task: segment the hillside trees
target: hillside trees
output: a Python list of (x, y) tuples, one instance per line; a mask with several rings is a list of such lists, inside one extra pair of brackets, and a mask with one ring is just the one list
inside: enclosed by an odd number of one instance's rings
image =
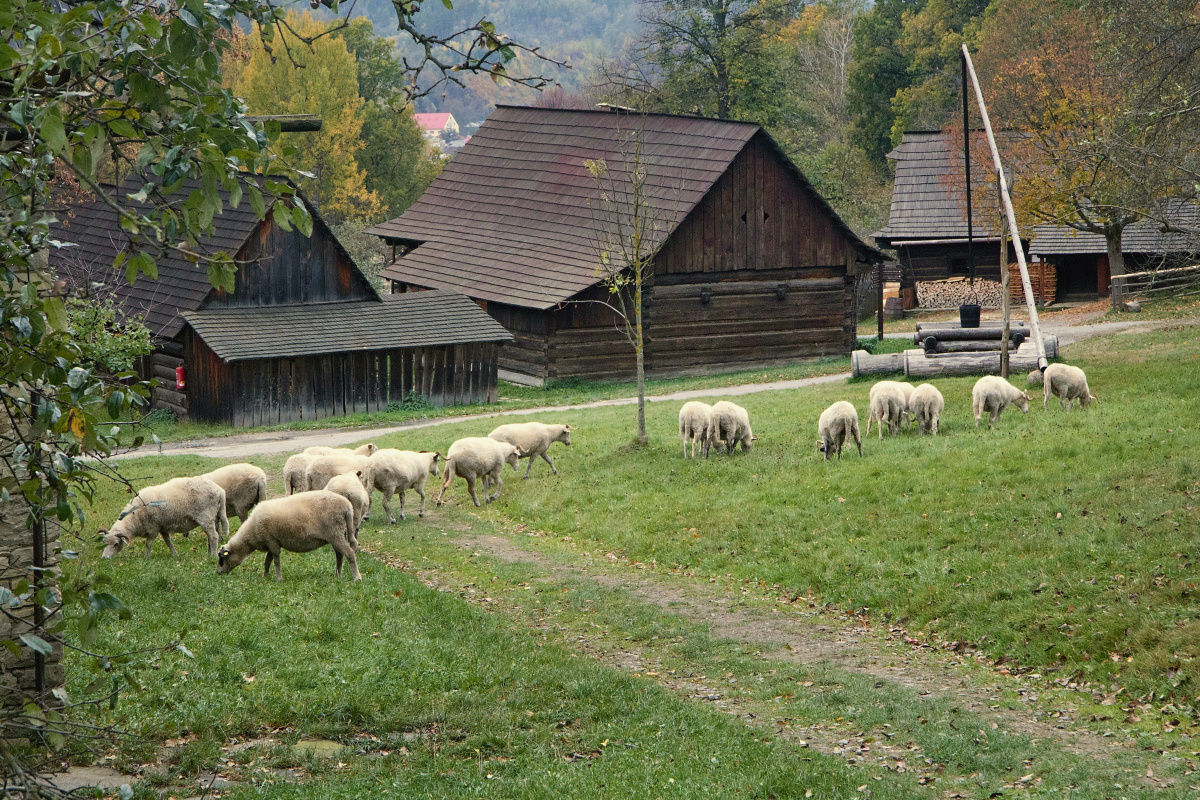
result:
[[(998, 0), (981, 29), (979, 62), (992, 115), (1022, 135), (1012, 138), (1009, 148), (1020, 183), (1015, 199), (1024, 217), (1036, 222), (1052, 222), (1105, 237), (1112, 276), (1123, 275), (1122, 232), (1132, 222), (1158, 213), (1167, 198), (1194, 196), (1196, 167), (1194, 110), (1190, 107), (1196, 86), (1200, 34), (1180, 16), (1172, 41), (1131, 34), (1131, 25), (1117, 24), (1122, 15), (1065, 3), (1043, 3), (1030, 0)], [(1163, 1), (1148, 13), (1160, 21), (1169, 16), (1170, 0)]]

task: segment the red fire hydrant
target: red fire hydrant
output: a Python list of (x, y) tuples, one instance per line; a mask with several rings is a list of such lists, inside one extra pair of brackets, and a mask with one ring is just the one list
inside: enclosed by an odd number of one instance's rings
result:
[(184, 366), (180, 365), (175, 368), (176, 384), (177, 390), (184, 390), (186, 387), (186, 372)]

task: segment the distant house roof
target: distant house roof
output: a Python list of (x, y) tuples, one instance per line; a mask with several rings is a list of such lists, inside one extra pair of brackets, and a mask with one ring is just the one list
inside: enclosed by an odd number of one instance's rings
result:
[[(653, 232), (652, 250), (661, 246), (756, 134), (767, 135), (754, 123), (669, 115), (633, 115), (603, 111), (499, 106), (412, 207), (400, 217), (366, 231), (417, 248), (381, 271), (384, 278), (425, 286), (452, 289), (482, 299), (536, 309), (549, 308), (598, 283), (596, 182), (585, 165), (585, 159), (603, 159), (614, 173), (623, 169), (622, 141), (643, 130), (641, 152), (647, 198), (674, 226)], [(772, 141), (772, 145), (846, 237), (865, 254), (878, 254), (851, 231)]]
[(383, 296), (382, 302), (376, 300), (252, 307), (224, 307), (185, 312), (181, 316), (220, 358), (230, 361), (271, 358), (285, 358), (333, 353), (359, 352), (457, 344), (510, 341), (513, 336), (466, 296), (450, 292), (427, 291)]
[[(1166, 232), (1161, 221), (1144, 219), (1126, 226), (1122, 234), (1122, 252), (1158, 255), (1174, 253), (1200, 253), (1200, 235), (1194, 233)], [(1107, 250), (1105, 238), (1099, 234), (1076, 231), (1066, 226), (1046, 224), (1034, 227), (1030, 251), (1037, 256), (1085, 254), (1105, 254)], [(1195, 202), (1173, 200), (1168, 203), (1166, 218), (1176, 225), (1195, 231), (1200, 228), (1200, 210)]]
[[(203, 263), (193, 263), (171, 249), (155, 259), (159, 275), (154, 281), (141, 274), (131, 286), (125, 281), (123, 269), (114, 271), (111, 266), (117, 255), (130, 245), (130, 237), (120, 227), (116, 211), (100, 200), (70, 202), (52, 229), (52, 237), (75, 246), (50, 249), (49, 264), (63, 278), (87, 290), (89, 281), (104, 283), (114, 290), (117, 302), (126, 314), (141, 319), (155, 337), (172, 338), (182, 330), (183, 322), (179, 312), (198, 309), (213, 289)], [(237, 208), (230, 206), (228, 194), (222, 191), (223, 211), (213, 218), (214, 232), (201, 238), (197, 249), (200, 254), (226, 253), (235, 257), (253, 233), (257, 231), (261, 221), (244, 198)], [(200, 184), (189, 180), (175, 196), (181, 203)], [(142, 187), (139, 180), (129, 179), (118, 190), (123, 193), (134, 193)], [(315, 230), (326, 228), (315, 210), (310, 206)], [(274, 199), (266, 196), (268, 216)]]
[[(955, 185), (954, 175), (962, 175), (962, 143), (949, 131), (913, 131), (904, 133), (901, 144), (886, 156), (895, 161), (896, 172), (888, 224), (874, 236), (881, 246), (890, 246), (892, 242), (926, 239), (965, 239), (967, 235), (966, 199), (961, 187)], [(995, 222), (980, 214), (984, 209), (974, 208), (972, 236), (982, 238), (999, 236), (992, 226)], [(987, 164), (990, 173), (991, 158), (986, 148), (976, 149), (974, 138), (972, 144), (973, 180), (977, 174), (976, 165)], [(997, 138), (1002, 140), (1006, 133), (1002, 131)], [(994, 207), (987, 216), (994, 216)]]
[(413, 115), (418, 125), (422, 130), (431, 131), (443, 131), (452, 118), (452, 113), (436, 112), (438, 113), (417, 113)]

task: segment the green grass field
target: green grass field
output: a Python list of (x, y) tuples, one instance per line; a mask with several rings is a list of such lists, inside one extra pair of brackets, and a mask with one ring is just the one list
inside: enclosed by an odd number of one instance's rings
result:
[[(230, 576), (217, 576), (194, 535), (173, 562), (159, 544), (148, 563), (136, 547), (100, 566), (135, 613), (133, 621), (110, 625), (101, 646), (120, 651), (169, 641), (182, 626), (195, 660), (175, 652), (158, 658), (113, 712), (99, 712), (141, 738), (116, 745), (123, 766), (151, 764), (138, 792), (176, 791), (201, 770), (220, 768), (243, 781), (235, 796), (254, 794), (259, 767), (300, 767), (306, 780), (270, 786), (270, 796), (664, 796), (831, 797), (995, 796), (1146, 797), (1162, 788), (1142, 778), (1150, 751), (1178, 749), (1167, 796), (1195, 796), (1188, 773), (1200, 688), (1195, 544), (1200, 471), (1200, 340), (1197, 327), (1091, 340), (1066, 350), (1067, 361), (1084, 367), (1099, 401), (1083, 412), (1008, 409), (993, 431), (969, 419), (971, 378), (937, 381), (947, 400), (940, 437), (865, 438), (864, 453), (825, 463), (815, 448), (817, 415), (835, 399), (851, 399), (865, 418), (867, 382), (745, 396), (759, 441), (751, 453), (687, 462), (681, 457), (673, 403), (648, 406), (649, 446), (632, 445), (633, 408), (590, 409), (561, 416), (578, 428), (572, 448), (555, 445), (558, 478), (540, 461), (527, 482), (508, 470), (501, 500), (475, 510), (460, 480), (443, 510), (393, 526), (366, 522), (359, 540), (401, 571), (363, 553), (363, 583), (334, 580), (330, 552), (283, 556), (284, 583), (264, 580), (253, 558)], [(997, 693), (997, 707), (1027, 708), (1028, 690), (1131, 746), (1098, 759), (1074, 754), (894, 685), (834, 668), (808, 669), (787, 661), (780, 650), (710, 637), (704, 620), (642, 602), (621, 591), (545, 572), (537, 558), (712, 592), (733, 606), (769, 611), (782, 595), (837, 621), (849, 613), (872, 629), (898, 628), (927, 643), (961, 642), (987, 659), (954, 659), (967, 681), (997, 681), (993, 660), (1026, 677)], [(911, 743), (928, 775), (801, 747), (791, 727)], [(659, 664), (654, 673), (715, 678), (746, 713), (726, 714), (641, 669), (632, 673), (595, 654), (634, 649)], [(378, 445), (443, 450), (459, 436), (485, 435), (495, 423), (480, 420), (389, 437)], [(176, 457), (129, 461), (124, 470), (139, 486), (212, 468), (208, 459)], [(469, 537), (496, 534), (531, 556), (530, 563), (506, 564), (472, 553)], [(317, 736), (349, 745), (337, 759), (300, 758), (288, 745)], [(221, 750), (233, 737), (272, 736), (274, 743), (233, 758)], [(109, 523), (125, 498), (109, 485), (92, 516)], [(156, 763), (156, 744), (184, 736), (196, 737)], [(260, 460), (278, 487), (282, 458)], [(76, 693), (92, 678), (78, 669), (71, 677)]]

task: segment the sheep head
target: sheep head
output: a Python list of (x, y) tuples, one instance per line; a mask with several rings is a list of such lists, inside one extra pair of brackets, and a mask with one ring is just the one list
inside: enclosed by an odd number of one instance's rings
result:
[(560, 433), (553, 439), (562, 443), (568, 446), (571, 445), (571, 431), (574, 429), (568, 424), (564, 424)]
[(511, 466), (514, 471), (517, 471), (519, 464), (519, 460), (526, 455), (525, 451), (519, 446), (514, 446), (512, 452), (505, 458), (505, 462)]
[(1023, 413), (1027, 414), (1029, 410), (1029, 402), (1030, 398), (1027, 391), (1022, 391), (1014, 402), (1022, 411)]
[(129, 537), (124, 531), (118, 531), (114, 532), (103, 529), (99, 529), (98, 533), (102, 538), (105, 547), (102, 553), (102, 558), (106, 559), (111, 558), (122, 550), (129, 542)]
[(217, 570), (218, 574), (226, 574), (230, 572), (242, 563), (248, 554), (240, 549), (236, 551), (225, 545), (218, 550), (218, 563)]

